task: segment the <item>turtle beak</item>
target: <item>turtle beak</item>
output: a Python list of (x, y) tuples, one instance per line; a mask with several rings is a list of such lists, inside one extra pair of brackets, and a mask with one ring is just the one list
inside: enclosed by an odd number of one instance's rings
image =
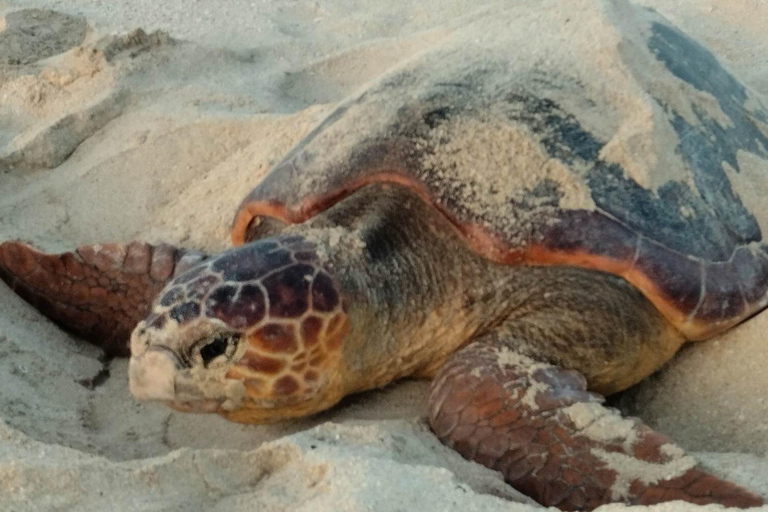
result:
[(175, 399), (175, 376), (178, 366), (176, 358), (166, 350), (150, 347), (143, 354), (131, 357), (129, 365), (129, 386), (131, 394), (137, 399), (144, 401), (149, 400), (170, 401)]

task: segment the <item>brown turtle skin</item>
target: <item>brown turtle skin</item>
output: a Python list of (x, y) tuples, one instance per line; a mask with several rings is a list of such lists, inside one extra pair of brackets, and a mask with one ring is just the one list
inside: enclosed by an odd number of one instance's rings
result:
[[(745, 507), (761, 506), (763, 498), (703, 471), (666, 437), (602, 404), (603, 397), (633, 385), (668, 361), (686, 340), (704, 338), (733, 326), (766, 306), (768, 263), (759, 225), (710, 166), (691, 158), (698, 196), (685, 195), (674, 182), (653, 197), (618, 166), (601, 160), (602, 142), (564, 107), (520, 82), (503, 83), (504, 62), (495, 61), (481, 74), (463, 74), (444, 64), (474, 51), (449, 45), (421, 57), (342, 106), (302, 142), (242, 203), (232, 227), (234, 249), (211, 257), (177, 248), (142, 244), (89, 246), (61, 255), (46, 255), (16, 241), (0, 244), (0, 278), (61, 325), (120, 355), (128, 352), (127, 332), (137, 323), (130, 340), (130, 389), (137, 399), (162, 401), (179, 410), (217, 413), (237, 422), (260, 423), (308, 415), (331, 407), (345, 395), (380, 387), (405, 376), (433, 378), (428, 420), (437, 437), (467, 458), (501, 472), (507, 481), (541, 503), (567, 510), (589, 510), (606, 503), (650, 504), (675, 500)], [(515, 186), (515, 177), (500, 169), (465, 168), (460, 160), (440, 159), (452, 137), (451, 122), (467, 122), (479, 130), (499, 120), (490, 112), (527, 133), (549, 159), (572, 171), (591, 194), (594, 209), (564, 208), (556, 183), (545, 180), (499, 192), (485, 187), (500, 175)], [(651, 50), (683, 81), (687, 69), (674, 66), (678, 51), (712, 72), (696, 84), (718, 98), (737, 131), (711, 133), (720, 158), (742, 150), (763, 157), (768, 144), (767, 115), (721, 87), (738, 85), (704, 50), (646, 11), (651, 20)], [(711, 153), (712, 146), (690, 147), (680, 145), (679, 158)], [(682, 211), (704, 212), (701, 219), (681, 215)], [(681, 127), (670, 106), (670, 126)], [(491, 155), (499, 148), (480, 146)]]

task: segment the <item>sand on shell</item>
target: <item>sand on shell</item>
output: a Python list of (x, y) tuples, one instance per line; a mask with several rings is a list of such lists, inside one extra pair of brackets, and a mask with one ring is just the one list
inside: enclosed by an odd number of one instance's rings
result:
[[(344, 97), (437, 40), (458, 19), (493, 10), (494, 1), (430, 0), (391, 7), (379, 2), (256, 2), (233, 0), (217, 6), (184, 0), (119, 0), (85, 5), (75, 0), (13, 0), (0, 3), (0, 239), (22, 239), (52, 251), (87, 243), (127, 240), (167, 241), (213, 251), (226, 247), (231, 216), (241, 197)], [(135, 403), (128, 394), (126, 361), (101, 362), (98, 350), (63, 333), (0, 283), (0, 510), (254, 510), (530, 510), (537, 507), (503, 483), (498, 474), (466, 461), (437, 442), (424, 425), (428, 383), (409, 381), (354, 397), (318, 417), (271, 426), (239, 426), (213, 416), (181, 414), (156, 405)], [(768, 497), (768, 386), (766, 333), (768, 314), (763, 314), (718, 339), (688, 347), (661, 372), (613, 402), (672, 437), (712, 471)], [(768, 6), (761, 0), (646, 2), (709, 47), (756, 92), (768, 97)], [(690, 511), (698, 507), (676, 503), (649, 508)]]

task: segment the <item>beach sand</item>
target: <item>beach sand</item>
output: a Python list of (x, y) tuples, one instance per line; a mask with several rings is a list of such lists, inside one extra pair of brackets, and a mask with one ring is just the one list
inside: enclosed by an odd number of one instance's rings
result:
[[(497, 3), (483, 0), (431, 0), (395, 4), (362, 0), (332, 0), (313, 2), (229, 0), (215, 3), (189, 0), (115, 0), (84, 3), (77, 0), (0, 0), (0, 240), (20, 239), (49, 251), (67, 250), (81, 244), (127, 240), (163, 241), (213, 252), (227, 247), (230, 218), (243, 195), (339, 102), (399, 63), (438, 42), (461, 19), (492, 12)], [(433, 438), (425, 424), (428, 382), (408, 381), (354, 397), (316, 417), (269, 426), (243, 426), (213, 416), (178, 413), (158, 405), (137, 403), (128, 394), (126, 360), (102, 361), (99, 350), (61, 331), (0, 283), (0, 510), (329, 510), (362, 511), (530, 510), (539, 507), (504, 484), (498, 474), (463, 459)], [(660, 372), (610, 402), (673, 438), (713, 472), (768, 497), (768, 342), (768, 312), (716, 339), (689, 345)], [(768, 3), (764, 0), (680, 0), (676, 2), (644, 1), (708, 47), (754, 92), (768, 99)], [(658, 510), (693, 510), (699, 507), (677, 503), (649, 507)]]

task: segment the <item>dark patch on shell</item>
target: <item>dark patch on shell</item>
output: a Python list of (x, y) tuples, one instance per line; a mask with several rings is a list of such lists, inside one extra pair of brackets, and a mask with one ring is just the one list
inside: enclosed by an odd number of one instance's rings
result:
[(517, 211), (526, 212), (532, 211), (545, 212), (555, 212), (560, 205), (560, 201), (565, 194), (554, 180), (547, 178), (543, 178), (532, 188), (528, 188), (522, 189), (521, 193), (509, 198), (509, 203), (513, 205)]
[(519, 92), (509, 94), (506, 99), (509, 103), (519, 105), (520, 110), (512, 116), (516, 121), (521, 121), (535, 132), (541, 135), (540, 142), (550, 156), (566, 163), (572, 163), (577, 160), (594, 161), (598, 159), (599, 153), (604, 144), (599, 141), (590, 133), (583, 129), (574, 116), (566, 113), (552, 100)]
[(701, 275), (702, 261), (686, 258), (682, 258), (660, 245), (646, 240), (641, 240), (635, 267), (640, 270), (646, 275), (651, 276), (661, 292), (667, 297), (673, 300), (678, 310), (688, 312), (694, 311), (699, 302), (702, 288)]
[(634, 256), (639, 238), (638, 234), (619, 223), (598, 212), (592, 211), (572, 210), (565, 211), (561, 221), (554, 224), (549, 229), (544, 231), (544, 237), (551, 249), (567, 252), (584, 252), (588, 254), (602, 255), (624, 261), (629, 265)]
[(737, 272), (730, 263), (709, 264), (705, 269), (705, 294), (697, 311), (697, 317), (702, 317), (711, 320), (726, 320), (742, 314), (747, 307), (739, 287), (734, 285), (737, 281)]
[(746, 301), (750, 303), (754, 303), (765, 297), (768, 290), (768, 258), (765, 253), (764, 249), (742, 247), (737, 250), (732, 260), (732, 265), (736, 273), (736, 279)]
[[(653, 239), (677, 251), (713, 261), (727, 260), (737, 246), (761, 239), (755, 219), (731, 193), (729, 198), (714, 199), (715, 189), (731, 188), (718, 159), (719, 177), (708, 180), (697, 180), (697, 191), (693, 191), (687, 184), (671, 181), (660, 187), (656, 193), (643, 187), (627, 176), (621, 165), (600, 160), (599, 153), (604, 144), (583, 128), (574, 116), (565, 112), (553, 101), (522, 94), (512, 94), (507, 100), (520, 103), (517, 112), (512, 115), (513, 119), (524, 123), (541, 136), (541, 144), (549, 155), (568, 164), (580, 163), (588, 165), (586, 180), (591, 192), (591, 196), (598, 208), (630, 227), (634, 231), (651, 235)], [(716, 213), (716, 202), (728, 202), (738, 220), (735, 225), (730, 222), (731, 216)], [(697, 149), (690, 147), (680, 147), (683, 155)], [(692, 212), (688, 217), (681, 214), (685, 210)], [(743, 230), (736, 225), (741, 223)]]
[(741, 150), (768, 157), (768, 134), (763, 133), (749, 115), (768, 123), (768, 114), (759, 108), (750, 113), (745, 104), (748, 98), (745, 88), (729, 72), (725, 70), (711, 53), (698, 43), (673, 27), (653, 22), (648, 47), (672, 74), (699, 90), (711, 94), (718, 102), (721, 109), (729, 119), (731, 126), (723, 126), (693, 104), (693, 110), (699, 122), (695, 127), (688, 124), (681, 115), (659, 100), (659, 104), (665, 107), (680, 141), (680, 153), (691, 169), (697, 189), (706, 203), (729, 228), (734, 231), (738, 241), (742, 243), (761, 240), (760, 230), (755, 219), (734, 194), (722, 164), (727, 163), (740, 173), (737, 152)]

